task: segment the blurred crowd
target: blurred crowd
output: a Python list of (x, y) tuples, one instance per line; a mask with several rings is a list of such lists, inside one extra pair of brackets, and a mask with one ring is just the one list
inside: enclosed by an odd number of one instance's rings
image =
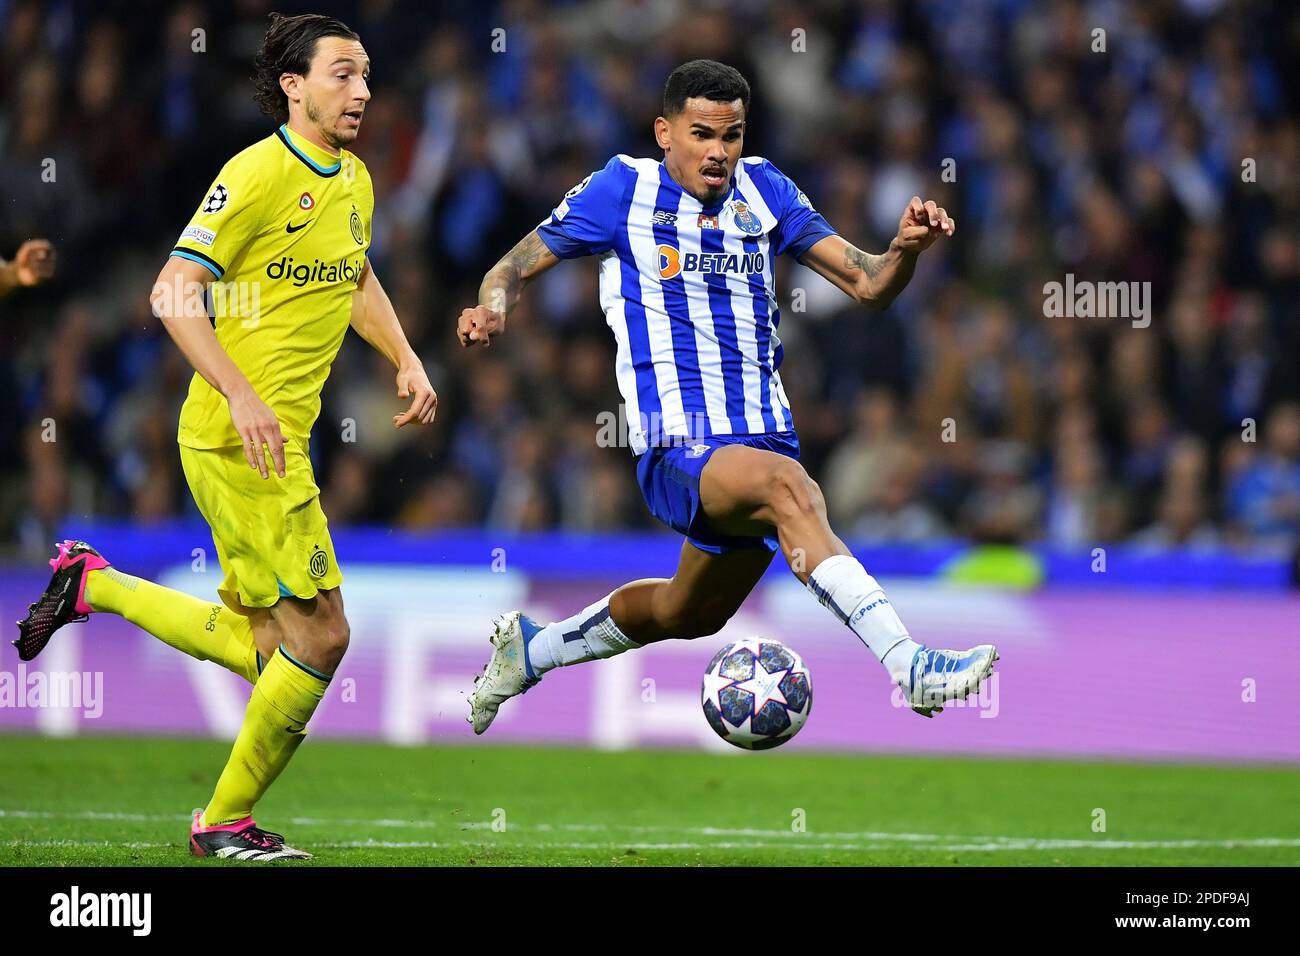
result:
[[(359, 32), (373, 62), (372, 98), (355, 151), (369, 164), (378, 197), (371, 259), (442, 399), (434, 426), (395, 431), (393, 368), (350, 335), (333, 370), (312, 445), (329, 520), (416, 529), (462, 526), (593, 531), (653, 526), (636, 490), (630, 451), (597, 443), (600, 416), (618, 408), (611, 337), (598, 306), (594, 261), (562, 264), (527, 291), (503, 338), (489, 349), (461, 350), (453, 326), (488, 268), (551, 210), (566, 190), (616, 153), (659, 157), (650, 133), (667, 73), (681, 61), (705, 55), (739, 67), (754, 88), (745, 153), (773, 159), (850, 242), (882, 252), (910, 195), (937, 199), (957, 219), (958, 234), (924, 254), (912, 285), (885, 314), (867, 313), (796, 262), (779, 266), (786, 384), (810, 473), (823, 485), (836, 529), (847, 539), (902, 542), (955, 538), (1084, 548), (1121, 540), (1152, 548), (1240, 548), (1288, 554), (1300, 535), (1300, 5), (1239, 0), (862, 0), (858, 2), (635, 0), (314, 3), (137, 3), (0, 0), (0, 257), (31, 237), (51, 238), (60, 255), (57, 279), (0, 301), (0, 548), (44, 553), (53, 527), (83, 514), (144, 522), (195, 515), (174, 450), (177, 413), (192, 371), (148, 310), (148, 291), (173, 242), (226, 157), (271, 131), (254, 107), (248, 74), (270, 10), (333, 12)], [(1078, 280), (1152, 283), (1151, 321), (1045, 316), (1044, 283)]]

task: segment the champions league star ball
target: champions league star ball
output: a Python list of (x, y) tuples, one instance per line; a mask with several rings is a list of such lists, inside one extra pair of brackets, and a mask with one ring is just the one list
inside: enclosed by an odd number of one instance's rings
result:
[(710, 662), (703, 679), (702, 704), (706, 719), (722, 739), (738, 747), (753, 750), (771, 749), (788, 741), (802, 728), (811, 710), (812, 695), (810, 674), (799, 655), (779, 642), (764, 638), (746, 638), (732, 643), (721, 649)]

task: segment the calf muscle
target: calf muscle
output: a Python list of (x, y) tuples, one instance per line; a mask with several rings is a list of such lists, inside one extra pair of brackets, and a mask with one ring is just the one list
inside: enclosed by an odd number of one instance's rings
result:
[(764, 548), (746, 548), (718, 554), (703, 551), (684, 541), (678, 567), (671, 579), (645, 579), (629, 583), (615, 591), (609, 602), (612, 619), (628, 637), (641, 644), (674, 638), (688, 639), (716, 634), (735, 613), (761, 577), (771, 560), (771, 553)]

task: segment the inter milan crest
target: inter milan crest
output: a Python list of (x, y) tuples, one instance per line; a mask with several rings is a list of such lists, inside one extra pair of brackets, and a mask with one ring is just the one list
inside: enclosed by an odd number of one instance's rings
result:
[(762, 225), (757, 216), (750, 210), (745, 202), (736, 199), (730, 205), (736, 225), (741, 231), (749, 235), (756, 235), (762, 232)]
[(357, 244), (360, 245), (364, 243), (364, 231), (362, 223), (358, 213), (354, 206), (351, 212), (349, 223), (351, 234)]

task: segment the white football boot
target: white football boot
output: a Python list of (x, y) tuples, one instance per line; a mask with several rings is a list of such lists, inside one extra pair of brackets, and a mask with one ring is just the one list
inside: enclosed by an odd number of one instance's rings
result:
[(475, 734), (482, 735), (492, 723), (502, 703), (513, 697), (524, 693), (541, 681), (541, 676), (535, 673), (527, 657), (526, 643), (541, 627), (521, 612), (515, 611), (498, 618), (494, 623), (495, 629), (490, 641), (494, 650), (482, 674), (474, 679), (474, 690), (469, 697), (470, 713), (468, 721), (472, 724)]
[(971, 694), (978, 694), (983, 683), (992, 673), (993, 663), (1000, 658), (994, 645), (983, 644), (964, 651), (930, 649), (922, 645), (915, 654), (907, 683), (899, 682), (913, 711), (926, 717), (942, 712), (942, 703), (963, 700)]

